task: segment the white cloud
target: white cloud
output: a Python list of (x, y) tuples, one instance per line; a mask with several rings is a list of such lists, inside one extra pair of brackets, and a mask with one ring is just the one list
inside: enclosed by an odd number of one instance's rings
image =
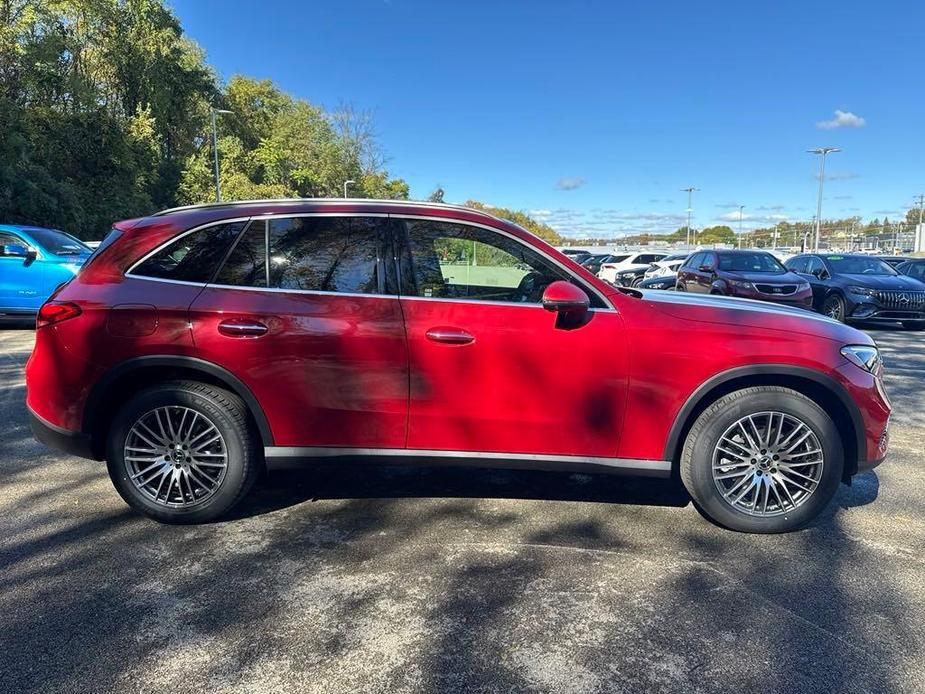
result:
[(555, 187), (559, 190), (568, 191), (576, 189), (582, 186), (587, 182), (583, 177), (567, 176), (568, 177), (563, 177), (558, 180)]
[[(759, 223), (764, 224), (775, 224), (779, 222), (788, 220), (790, 216), (782, 214), (756, 215), (743, 213), (742, 218), (743, 222)], [(718, 220), (725, 222), (739, 222), (739, 214), (737, 211), (724, 214), (718, 217)]]
[[(848, 171), (842, 172), (827, 172), (825, 175), (825, 181), (831, 181), (852, 180), (860, 177), (859, 173)], [(819, 173), (817, 172), (814, 176), (815, 180), (819, 181)]]
[(817, 122), (816, 126), (820, 129), (827, 130), (845, 127), (850, 128), (858, 128), (863, 127), (867, 124), (865, 119), (849, 111), (836, 110), (833, 119)]

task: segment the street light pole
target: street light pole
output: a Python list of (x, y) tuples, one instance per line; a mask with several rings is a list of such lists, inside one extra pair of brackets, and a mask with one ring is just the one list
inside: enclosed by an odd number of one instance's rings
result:
[(687, 245), (691, 246), (691, 226), (692, 204), (692, 193), (700, 191), (694, 187), (689, 187), (681, 190), (688, 193), (687, 220)]
[(214, 159), (214, 167), (216, 198), (216, 202), (221, 202), (220, 176), (219, 167), (219, 156), (217, 140), (217, 123), (216, 114), (232, 114), (232, 111), (220, 109), (211, 108), (211, 119)]
[(347, 189), (349, 184), (353, 184), (356, 182), (353, 180), (346, 180), (343, 184), (343, 192), (344, 190), (343, 197), (346, 199), (348, 196)]
[(821, 155), (817, 207), (814, 252), (818, 253), (820, 244), (821, 229), (822, 209), (823, 192), (825, 169), (825, 161), (828, 154), (842, 151), (838, 148), (830, 147), (824, 147), (806, 151), (810, 153)]
[(743, 212), (745, 205), (739, 205), (739, 223), (738, 227), (739, 239), (739, 248), (742, 249), (742, 230)]

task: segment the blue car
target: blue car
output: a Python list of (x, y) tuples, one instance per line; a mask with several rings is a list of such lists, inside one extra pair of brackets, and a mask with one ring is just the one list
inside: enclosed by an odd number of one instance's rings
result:
[(57, 286), (73, 277), (92, 253), (91, 249), (75, 237), (58, 230), (27, 226), (0, 224), (0, 317), (34, 316), (41, 305)]

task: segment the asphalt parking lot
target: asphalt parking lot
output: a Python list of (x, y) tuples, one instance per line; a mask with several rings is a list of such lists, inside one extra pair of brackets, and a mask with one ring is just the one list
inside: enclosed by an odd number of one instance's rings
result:
[(891, 459), (841, 490), (829, 511), (810, 529), (784, 536), (747, 536), (724, 531), (703, 520), (675, 484), (660, 481), (527, 472), (374, 468), (275, 474), (228, 521), (197, 527), (163, 527), (131, 513), (111, 487), (103, 465), (60, 455), (32, 441), (25, 413), (23, 367), (34, 339), (30, 329), (0, 329), (0, 689), (11, 692), (403, 692), (408, 691), (925, 692), (925, 496), (921, 482), (925, 443), (925, 333), (872, 330), (884, 352), (895, 409)]

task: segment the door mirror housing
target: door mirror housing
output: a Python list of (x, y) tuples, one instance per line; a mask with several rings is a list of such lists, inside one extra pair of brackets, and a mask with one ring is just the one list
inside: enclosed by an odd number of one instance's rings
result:
[(707, 273), (711, 273), (715, 270), (714, 269), (711, 265), (705, 264), (700, 266), (699, 271)]
[(579, 287), (562, 279), (548, 284), (542, 296), (542, 305), (545, 310), (571, 316), (580, 316), (586, 314), (590, 306), (590, 300), (587, 294)]

